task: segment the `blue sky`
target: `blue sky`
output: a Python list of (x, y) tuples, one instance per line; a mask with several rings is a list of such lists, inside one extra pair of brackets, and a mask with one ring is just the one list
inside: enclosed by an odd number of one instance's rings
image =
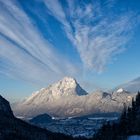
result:
[(133, 79), (140, 76), (140, 17), (140, 0), (11, 0), (0, 0), (0, 93), (11, 101), (15, 101), (30, 95), (34, 91), (46, 86), (66, 76), (70, 76), (75, 77), (80, 84), (87, 90), (90, 92), (97, 89), (101, 89), (106, 90)]

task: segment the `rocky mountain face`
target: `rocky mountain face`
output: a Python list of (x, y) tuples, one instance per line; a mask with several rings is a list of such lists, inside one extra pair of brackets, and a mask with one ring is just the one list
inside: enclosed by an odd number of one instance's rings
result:
[(34, 93), (28, 98), (22, 102), (19, 103), (15, 106), (13, 106), (13, 109), (16, 116), (20, 117), (31, 118), (37, 116), (37, 115), (46, 113), (50, 115), (50, 116), (63, 118), (64, 117), (72, 117), (90, 114), (97, 113), (103, 113), (118, 112), (122, 111), (125, 102), (128, 106), (129, 104), (130, 106), (132, 98), (136, 95), (132, 94), (121, 88), (116, 90), (112, 93), (107, 93), (102, 91), (98, 91), (90, 94), (87, 94), (87, 92), (81, 88), (79, 84), (76, 81), (76, 80), (70, 77), (65, 77), (65, 78), (52, 85), (51, 84), (48, 88), (44, 88)]
[(9, 116), (13, 116), (13, 113), (10, 106), (9, 102), (6, 100), (0, 95), (0, 114), (5, 114)]

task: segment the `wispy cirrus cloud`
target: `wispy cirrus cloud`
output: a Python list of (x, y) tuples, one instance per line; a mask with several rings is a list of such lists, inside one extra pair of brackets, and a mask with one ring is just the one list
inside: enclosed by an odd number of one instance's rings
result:
[(16, 1), (4, 0), (6, 1), (0, 1), (0, 55), (1, 63), (3, 63), (0, 67), (0, 73), (1, 73), (15, 77), (20, 79), (27, 80), (33, 82), (51, 82), (52, 78), (57, 79), (57, 77), (60, 77), (69, 74), (75, 73), (76, 69), (74, 65), (70, 63), (67, 59), (60, 55), (50, 42), (47, 41), (42, 35), (40, 31), (36, 28), (32, 22), (32, 21)]
[[(106, 66), (112, 59), (115, 56), (124, 50), (126, 45), (132, 36), (132, 32), (135, 27), (138, 23), (136, 21), (137, 17), (136, 13), (130, 12), (119, 13), (119, 15), (110, 13), (114, 10), (110, 9), (115, 7), (115, 2), (113, 1), (107, 0), (103, 2), (101, 7), (101, 1), (91, 1), (91, 3), (89, 3), (81, 1), (71, 1), (67, 0), (67, 8), (62, 8), (62, 4), (61, 1), (57, 0), (52, 1), (50, 0), (45, 0), (46, 5), (50, 11), (50, 12), (63, 26), (64, 31), (66, 34), (68, 38), (73, 44), (76, 48), (80, 56), (81, 60), (83, 63), (84, 68), (97, 71), (98, 72), (102, 72)], [(106, 8), (112, 10), (107, 12), (106, 14), (104, 10)]]
[[(132, 32), (137, 24), (136, 20), (138, 16), (133, 12), (127, 12), (119, 13), (118, 15), (113, 13), (113, 9), (115, 6), (115, 2), (112, 0), (105, 0), (102, 6), (100, 1), (92, 1), (88, 2), (80, 0), (79, 1), (71, 0), (67, 0), (63, 1), (59, 0), (43, 0), (39, 1), (35, 0), (34, 2), (41, 2), (41, 5), (46, 8), (46, 13), (49, 14), (59, 22), (58, 26), (61, 26), (61, 28), (65, 34), (66, 38), (70, 40), (71, 44), (70, 46), (74, 46), (76, 49), (82, 63), (83, 70), (87, 69), (93, 71), (102, 72), (109, 62), (118, 54), (124, 50), (127, 43), (132, 36)], [(1, 0), (0, 3), (0, 69), (0, 73), (4, 74), (21, 79), (26, 80), (33, 82), (50, 82), (54, 79), (57, 79), (65, 75), (75, 75), (76, 73), (80, 74), (79, 67), (81, 70), (81, 63), (80, 67), (69, 61), (69, 59), (61, 54), (61, 50), (57, 51), (57, 46), (53, 46), (52, 42), (50, 43), (49, 39), (44, 37), (42, 33), (36, 26), (33, 21), (32, 17), (21, 6), (18, 0)], [(36, 9), (31, 9), (39, 18), (45, 25), (48, 21), (42, 16), (44, 15), (39, 13)], [(55, 31), (50, 29), (49, 29), (50, 32)], [(53, 32), (51, 36), (56, 35)]]

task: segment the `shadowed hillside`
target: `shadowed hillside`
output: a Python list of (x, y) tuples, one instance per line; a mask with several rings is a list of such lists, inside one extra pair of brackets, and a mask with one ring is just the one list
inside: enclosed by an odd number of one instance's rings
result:
[(77, 140), (81, 138), (72, 138), (71, 136), (67, 136), (62, 134), (57, 133), (53, 133), (45, 129), (40, 128), (29, 124), (28, 123), (14, 117), (13, 113), (12, 112), (8, 101), (7, 101), (2, 97), (0, 95), (0, 140), (75, 140), (73, 139)]

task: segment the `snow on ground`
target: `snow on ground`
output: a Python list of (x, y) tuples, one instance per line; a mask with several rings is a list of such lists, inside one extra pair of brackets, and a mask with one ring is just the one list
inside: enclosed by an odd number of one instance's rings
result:
[(130, 136), (129, 135), (128, 140), (140, 140), (140, 135), (136, 135), (132, 136)]

